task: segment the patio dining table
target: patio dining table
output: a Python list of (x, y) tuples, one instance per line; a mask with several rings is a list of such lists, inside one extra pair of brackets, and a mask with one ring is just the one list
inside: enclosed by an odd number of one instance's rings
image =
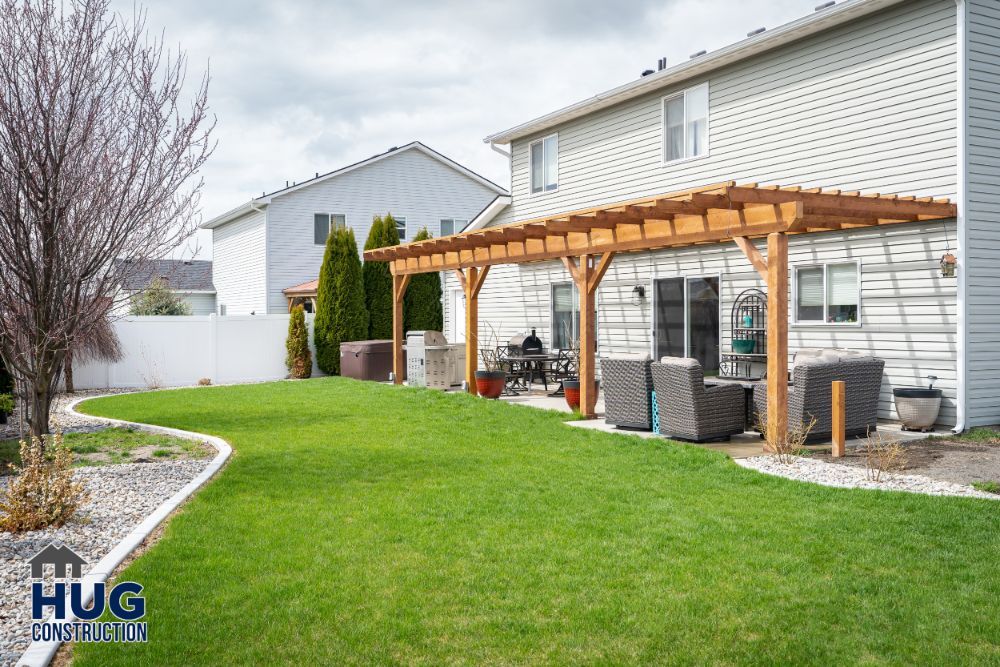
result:
[(508, 382), (508, 387), (511, 392), (528, 391), (537, 374), (542, 378), (547, 390), (548, 387), (548, 373), (551, 365), (559, 360), (559, 354), (543, 353), (541, 354), (528, 354), (510, 355), (504, 358), (511, 364), (511, 376)]

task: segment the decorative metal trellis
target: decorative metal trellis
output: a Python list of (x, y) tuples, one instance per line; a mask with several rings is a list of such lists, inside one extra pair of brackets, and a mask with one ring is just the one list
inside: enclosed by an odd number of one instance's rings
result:
[[(766, 368), (767, 356), (767, 296), (761, 289), (752, 288), (742, 291), (733, 304), (731, 312), (731, 328), (730, 351), (722, 354), (721, 371), (724, 376), (757, 380), (761, 378)], [(746, 341), (742, 344), (748, 346), (748, 350), (737, 351), (733, 341)]]

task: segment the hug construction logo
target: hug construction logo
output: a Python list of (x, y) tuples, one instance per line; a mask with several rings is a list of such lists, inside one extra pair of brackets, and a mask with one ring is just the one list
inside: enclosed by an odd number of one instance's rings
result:
[[(147, 642), (147, 623), (139, 620), (145, 616), (145, 599), (140, 595), (144, 587), (134, 582), (121, 582), (115, 585), (108, 594), (104, 582), (93, 583), (93, 600), (89, 609), (84, 606), (86, 594), (82, 580), (82, 567), (87, 562), (67, 546), (51, 543), (27, 562), (31, 565), (32, 593), (32, 622), (31, 635), (33, 641), (117, 642)], [(47, 587), (44, 574), (48, 564), (53, 568), (53, 581)], [(107, 609), (117, 621), (97, 621), (104, 613)], [(44, 621), (47, 608), (53, 608), (53, 617), (48, 621)], [(73, 620), (66, 618), (69, 611)]]

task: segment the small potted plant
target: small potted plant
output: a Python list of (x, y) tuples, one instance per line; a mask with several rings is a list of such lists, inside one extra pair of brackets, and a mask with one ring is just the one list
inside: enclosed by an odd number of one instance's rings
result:
[(9, 394), (0, 394), (0, 424), (6, 424), (8, 420), (8, 416), (13, 413), (14, 405), (13, 395)]
[(493, 327), (488, 325), (491, 333), (487, 338), (487, 346), (480, 348), (480, 356), (484, 369), (476, 371), (475, 376), (477, 394), (485, 398), (498, 399), (503, 392), (506, 380), (506, 373), (503, 367), (503, 362), (498, 351), (497, 335)]

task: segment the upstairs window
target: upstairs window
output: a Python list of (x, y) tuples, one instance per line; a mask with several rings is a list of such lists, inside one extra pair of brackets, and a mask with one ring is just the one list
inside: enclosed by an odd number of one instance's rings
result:
[(554, 134), (532, 143), (530, 147), (530, 169), (531, 193), (537, 193), (556, 190), (558, 186), (558, 135)]
[(663, 99), (664, 162), (669, 162), (706, 155), (708, 150), (709, 87), (706, 83)]
[(860, 290), (858, 263), (853, 262), (795, 268), (795, 322), (803, 324), (857, 324), (859, 320)]
[(325, 245), (328, 237), (332, 229), (342, 228), (346, 228), (346, 219), (344, 214), (338, 214), (316, 213), (314, 216), (314, 244), (319, 245)]
[(394, 216), (398, 236), (401, 242), (406, 239), (406, 217), (398, 217)]
[(463, 230), (468, 222), (467, 220), (453, 219), (441, 219), (440, 224), (440, 230), (439, 237), (447, 236), (455, 234)]

